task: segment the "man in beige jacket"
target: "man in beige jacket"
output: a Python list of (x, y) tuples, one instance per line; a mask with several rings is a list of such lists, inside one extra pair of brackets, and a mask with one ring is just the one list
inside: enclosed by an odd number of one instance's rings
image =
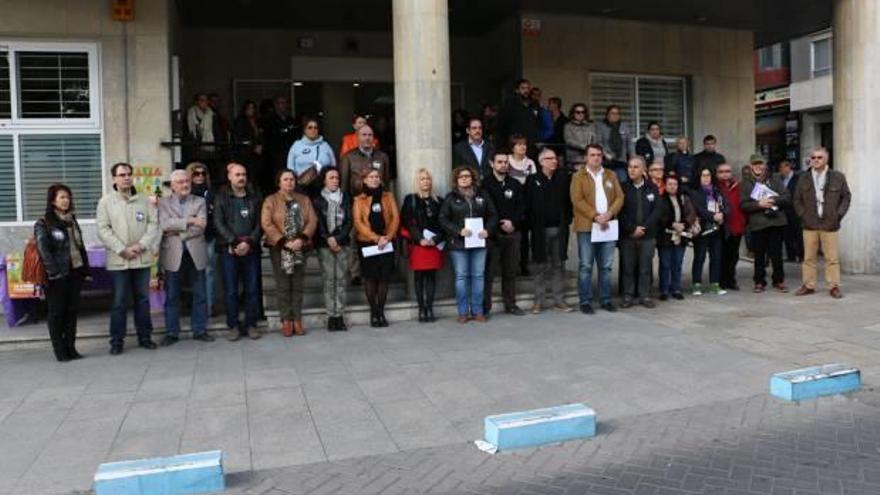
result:
[(134, 303), (135, 323), (139, 346), (151, 350), (156, 348), (156, 344), (151, 340), (152, 324), (150, 317), (149, 296), (150, 271), (155, 261), (155, 254), (159, 238), (159, 233), (156, 208), (149, 203), (146, 196), (138, 193), (133, 187), (132, 166), (126, 163), (116, 163), (111, 169), (114, 191), (103, 196), (97, 206), (96, 220), (98, 237), (107, 250), (107, 269), (111, 274), (113, 282), (113, 303), (111, 312), (110, 333), (111, 355), (122, 354), (127, 324), (127, 299), (130, 292)]

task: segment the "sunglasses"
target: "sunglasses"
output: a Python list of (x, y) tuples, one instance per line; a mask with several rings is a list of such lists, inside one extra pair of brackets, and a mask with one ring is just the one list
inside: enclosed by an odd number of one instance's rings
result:
[(457, 177), (459, 179), (472, 179), (472, 175), (468, 174), (462, 174)]
[(193, 177), (194, 176), (202, 176), (206, 175), (206, 172), (203, 170), (196, 170), (192, 172)]
[(576, 110), (572, 113), (577, 114), (584, 114), (587, 113), (583, 110)]
[(824, 158), (825, 157), (820, 155), (818, 156), (811, 156), (810, 159), (813, 160), (819, 160)]

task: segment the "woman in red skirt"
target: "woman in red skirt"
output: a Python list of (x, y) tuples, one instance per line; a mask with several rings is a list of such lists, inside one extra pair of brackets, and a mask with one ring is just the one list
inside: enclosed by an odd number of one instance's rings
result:
[(415, 191), (404, 198), (401, 210), (401, 235), (408, 240), (409, 268), (414, 272), (415, 292), (419, 308), (419, 322), (434, 322), (433, 305), (436, 281), (436, 272), (442, 267), (443, 261), (442, 249), (443, 245), (443, 231), (439, 223), (440, 199), (433, 194), (432, 177), (427, 169), (422, 168), (416, 173)]

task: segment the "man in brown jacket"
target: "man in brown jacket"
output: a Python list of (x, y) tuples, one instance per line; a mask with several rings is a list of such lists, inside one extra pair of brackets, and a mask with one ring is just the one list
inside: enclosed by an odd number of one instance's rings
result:
[(600, 145), (590, 143), (586, 150), (586, 166), (575, 173), (571, 182), (570, 191), (574, 212), (573, 230), (577, 233), (579, 257), (579, 300), (581, 312), (585, 314), (593, 314), (592, 301), (592, 273), (594, 261), (599, 265), (598, 282), (600, 303), (602, 308), (611, 312), (617, 311), (611, 301), (610, 288), (610, 274), (613, 263), (616, 240), (593, 242), (591, 238), (596, 228), (606, 232), (609, 228), (617, 228), (617, 216), (623, 205), (623, 193), (615, 172), (602, 168), (604, 152)]
[(851, 196), (844, 174), (828, 168), (828, 151), (824, 148), (818, 148), (810, 154), (811, 170), (803, 175), (799, 181), (794, 196), (794, 208), (803, 225), (804, 250), (804, 259), (802, 265), (802, 276), (803, 284), (795, 294), (799, 296), (814, 294), (817, 284), (817, 256), (820, 248), (823, 252), (825, 263), (825, 278), (831, 296), (837, 300), (843, 297), (840, 287), (840, 272), (838, 252), (838, 233), (841, 221), (849, 209)]
[(389, 159), (388, 155), (374, 146), (375, 142), (373, 131), (369, 125), (365, 125), (357, 130), (358, 147), (348, 152), (340, 158), (340, 174), (342, 182), (342, 189), (349, 192), (354, 199), (361, 193), (363, 176), (367, 170), (374, 169), (379, 170), (383, 185), (388, 187), (390, 178)]

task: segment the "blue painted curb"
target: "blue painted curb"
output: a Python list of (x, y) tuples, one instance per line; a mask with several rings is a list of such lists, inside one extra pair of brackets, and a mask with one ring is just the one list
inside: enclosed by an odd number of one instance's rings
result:
[(805, 368), (782, 373), (778, 373), (772, 376), (770, 382), (770, 394), (788, 401), (798, 401), (811, 399), (823, 396), (840, 394), (857, 390), (861, 387), (860, 372), (857, 368), (841, 364), (830, 364), (826, 365)]
[(221, 491), (225, 489), (225, 484), (222, 463), (222, 452), (218, 450), (160, 458), (156, 458), (100, 464), (94, 478), (95, 495), (182, 495)]
[(528, 447), (577, 439), (593, 437), (596, 432), (596, 412), (584, 404), (570, 404), (561, 406), (491, 416), (485, 417), (485, 441), (494, 445), (500, 450)]

